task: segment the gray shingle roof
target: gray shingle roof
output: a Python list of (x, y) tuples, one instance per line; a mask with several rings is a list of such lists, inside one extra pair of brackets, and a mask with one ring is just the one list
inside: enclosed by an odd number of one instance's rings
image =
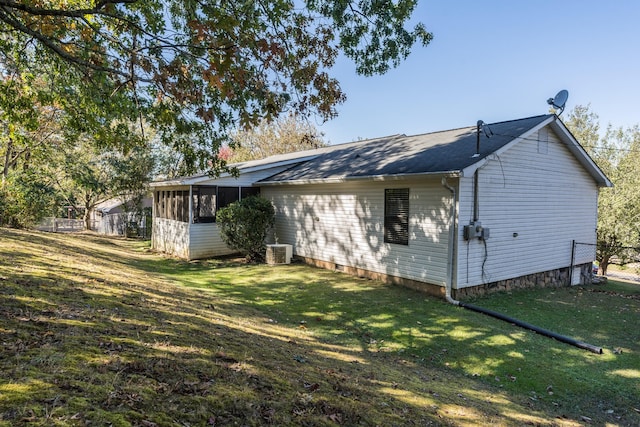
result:
[(480, 155), (475, 157), (477, 138), (476, 126), (411, 136), (399, 135), (338, 145), (307, 152), (316, 156), (262, 181), (266, 183), (278, 183), (282, 182), (328, 180), (412, 174), (433, 174), (458, 172), (493, 153), (523, 134), (548, 119), (552, 115), (542, 115), (528, 118), (488, 124), (494, 136), (488, 137), (480, 131)]

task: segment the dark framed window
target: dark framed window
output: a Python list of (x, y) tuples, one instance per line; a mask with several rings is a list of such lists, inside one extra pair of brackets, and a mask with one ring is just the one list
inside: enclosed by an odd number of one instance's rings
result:
[(384, 242), (404, 245), (408, 245), (409, 237), (409, 188), (403, 188), (401, 189), (385, 189), (385, 202), (384, 225)]
[[(193, 205), (193, 223), (215, 223), (217, 211), (242, 198), (260, 194), (260, 187), (227, 187), (205, 186), (194, 186), (192, 190), (193, 197), (192, 201)], [(183, 192), (184, 196), (181, 197), (180, 192), (176, 192), (178, 209), (186, 209), (185, 217), (188, 217), (188, 192)]]
[(229, 205), (234, 202), (238, 201), (240, 197), (240, 187), (218, 187), (218, 204), (217, 209), (221, 209)]
[(258, 187), (241, 187), (241, 198), (243, 199), (251, 196), (255, 196), (260, 195), (260, 188)]
[(193, 223), (211, 223), (215, 222), (216, 204), (216, 187), (194, 186), (192, 191), (193, 197)]

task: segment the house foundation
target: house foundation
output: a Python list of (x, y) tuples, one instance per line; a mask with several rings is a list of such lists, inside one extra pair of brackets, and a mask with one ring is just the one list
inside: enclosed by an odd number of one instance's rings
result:
[[(480, 296), (495, 292), (532, 288), (552, 288), (569, 287), (572, 280), (571, 273), (572, 267), (566, 267), (557, 269), (541, 272), (471, 287), (453, 290), (454, 298), (461, 299)], [(574, 274), (580, 274), (579, 285), (587, 285), (592, 283), (591, 263), (579, 265), (574, 267)]]
[(417, 290), (426, 294), (439, 297), (444, 298), (445, 294), (445, 290), (444, 286), (423, 282), (371, 271), (369, 270), (353, 267), (337, 264), (333, 262), (319, 260), (312, 258), (299, 256), (295, 256), (295, 259), (305, 263), (311, 265), (321, 268), (343, 272), (347, 274), (363, 278), (380, 281), (386, 283), (398, 285)]

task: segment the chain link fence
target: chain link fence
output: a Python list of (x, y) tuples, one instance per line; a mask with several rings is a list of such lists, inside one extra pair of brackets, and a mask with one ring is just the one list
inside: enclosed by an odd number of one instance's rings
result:
[(622, 247), (619, 256), (615, 256), (611, 258), (610, 262), (613, 264), (623, 265), (632, 264), (637, 265), (640, 261), (640, 247)]
[[(578, 269), (579, 266), (589, 264), (596, 260), (597, 252), (597, 245), (590, 243), (583, 243), (574, 241), (573, 245), (571, 266), (572, 278), (571, 284), (576, 284), (578, 279), (575, 274), (586, 274)], [(612, 256), (608, 261), (608, 265), (624, 266), (623, 270), (634, 275), (633, 280), (639, 280), (636, 276), (640, 275), (640, 247), (623, 247), (618, 251), (618, 255)], [(611, 274), (618, 275), (617, 270), (611, 271), (607, 268), (607, 275)], [(599, 266), (601, 275), (603, 273), (602, 266)], [(592, 270), (589, 274), (593, 275), (597, 273)]]
[(596, 259), (596, 253), (597, 245), (592, 243), (585, 243), (577, 242), (574, 240), (572, 244), (572, 254), (570, 274), (570, 285), (587, 284), (591, 283), (593, 279), (593, 263)]
[(57, 218), (49, 217), (43, 219), (36, 227), (37, 230), (51, 232), (57, 232), (61, 233), (68, 232), (76, 232), (84, 230), (85, 226), (85, 222), (81, 219), (73, 219)]

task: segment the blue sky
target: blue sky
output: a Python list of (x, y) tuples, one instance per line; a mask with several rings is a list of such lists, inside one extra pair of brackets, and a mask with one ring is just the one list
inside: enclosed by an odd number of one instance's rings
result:
[(434, 35), (434, 40), (426, 47), (417, 47), (406, 61), (383, 76), (367, 77), (355, 75), (353, 63), (342, 58), (333, 70), (348, 98), (339, 108), (339, 117), (318, 127), (325, 135), (325, 140), (333, 144), (400, 133), (416, 134), (474, 125), (480, 119), (488, 123), (544, 114), (550, 110), (546, 100), (562, 89), (570, 91), (565, 114), (575, 106), (591, 104), (591, 110), (599, 115), (602, 129), (608, 124), (625, 127), (640, 123), (640, 1), (628, 0), (595, 1), (590, 0), (540, 1), (502, 0), (469, 1), (422, 0), (414, 14), (415, 20), (423, 22)]

